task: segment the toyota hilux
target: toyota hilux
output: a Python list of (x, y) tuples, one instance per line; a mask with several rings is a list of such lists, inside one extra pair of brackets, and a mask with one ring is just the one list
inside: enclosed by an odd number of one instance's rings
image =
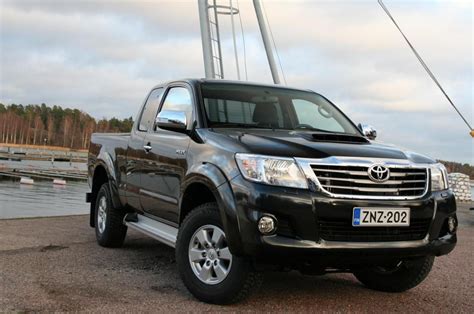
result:
[(205, 302), (225, 304), (239, 301), (260, 284), (264, 270), (298, 270), (305, 274), (321, 275), (331, 272), (350, 272), (368, 288), (381, 291), (400, 292), (413, 288), (426, 279), (436, 257), (447, 254), (455, 248), (457, 223), (455, 199), (448, 186), (446, 169), (434, 160), (420, 154), (375, 141), (376, 131), (371, 127), (354, 123), (328, 99), (314, 91), (278, 86), (219, 80), (189, 79), (169, 82), (155, 86), (148, 94), (137, 115), (131, 132), (124, 134), (93, 134), (88, 157), (90, 220), (99, 244), (106, 247), (118, 247), (123, 244), (128, 228), (137, 230), (174, 248), (178, 271), (185, 285), (194, 296)]

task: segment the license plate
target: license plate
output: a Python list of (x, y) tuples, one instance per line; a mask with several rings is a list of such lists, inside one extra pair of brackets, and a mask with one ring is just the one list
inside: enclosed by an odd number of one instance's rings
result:
[(409, 226), (410, 222), (410, 208), (373, 208), (354, 207), (353, 210), (353, 214), (352, 225), (355, 227), (389, 226)]

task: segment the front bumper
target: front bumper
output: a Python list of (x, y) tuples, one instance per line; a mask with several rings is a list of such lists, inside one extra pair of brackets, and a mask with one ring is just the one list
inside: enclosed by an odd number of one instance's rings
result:
[[(235, 247), (230, 243), (231, 250), (239, 255), (251, 256), (270, 261), (278, 254), (280, 261), (287, 259), (291, 261), (313, 259), (320, 261), (336, 261), (341, 257), (352, 257), (355, 262), (364, 259), (389, 259), (433, 255), (437, 256), (446, 254), (453, 250), (457, 240), (455, 234), (450, 234), (446, 228), (447, 217), (455, 216), (456, 206), (453, 193), (449, 191), (429, 193), (419, 200), (362, 200), (330, 198), (317, 192), (265, 185), (251, 182), (238, 175), (229, 182), (233, 197), (233, 207), (238, 223), (233, 227), (239, 229), (231, 232), (240, 234), (240, 247)], [(426, 221), (426, 231), (422, 233), (419, 228), (413, 233), (402, 230), (397, 234), (387, 235), (383, 233), (373, 237), (366, 235), (355, 237), (356, 241), (351, 241), (351, 235), (354, 229), (347, 227), (348, 235), (333, 232), (324, 225), (328, 221), (347, 221), (351, 219), (353, 207), (385, 207), (409, 207), (411, 211), (411, 220)], [(277, 219), (277, 230), (275, 234), (262, 237), (257, 228), (257, 220), (264, 215), (270, 215)]]

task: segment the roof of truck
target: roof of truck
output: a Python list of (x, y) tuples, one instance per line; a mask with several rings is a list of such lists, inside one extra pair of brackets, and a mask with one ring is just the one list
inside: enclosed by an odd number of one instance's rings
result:
[(153, 88), (161, 87), (172, 83), (176, 83), (183, 82), (188, 83), (193, 86), (205, 83), (222, 83), (226, 84), (245, 85), (259, 86), (277, 88), (296, 90), (303, 91), (308, 91), (313, 92), (312, 90), (299, 88), (290, 87), (282, 85), (262, 83), (245, 81), (231, 80), (218, 79), (196, 78), (186, 78), (184, 79), (180, 79), (167, 81), (157, 85)]

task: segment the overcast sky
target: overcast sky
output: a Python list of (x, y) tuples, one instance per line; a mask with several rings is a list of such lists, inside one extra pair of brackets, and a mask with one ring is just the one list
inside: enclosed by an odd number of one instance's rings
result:
[[(61, 105), (81, 109), (97, 118), (134, 116), (149, 89), (161, 81), (186, 77), (204, 77), (198, 17), (197, 1), (155, 1), (18, 0), (12, 1), (0, 0), (0, 103)], [(469, 136), (467, 128), (428, 77), (376, 1), (263, 1), (279, 53), (288, 85), (315, 90), (327, 96), (355, 121), (368, 123), (376, 127), (381, 141), (391, 143), (441, 159), (452, 160), (474, 164), (474, 140)], [(470, 122), (474, 125), (473, 106), (473, 1), (406, 1), (384, 0), (386, 4), (454, 101)], [(248, 80), (272, 83), (252, 5), (249, 0), (240, 0), (247, 55)], [(230, 18), (223, 16), (221, 22), (226, 79), (236, 79), (230, 32)], [(243, 53), (241, 36), (238, 32), (238, 45), (242, 70)]]

